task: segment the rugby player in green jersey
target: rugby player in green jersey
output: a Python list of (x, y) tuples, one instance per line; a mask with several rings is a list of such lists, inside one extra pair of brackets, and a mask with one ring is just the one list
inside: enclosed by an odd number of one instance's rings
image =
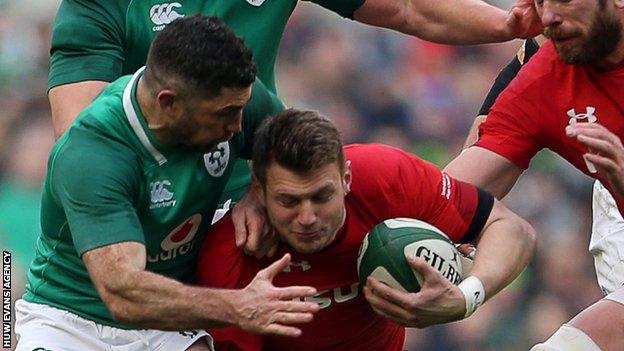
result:
[(42, 201), (42, 234), (38, 240), (36, 257), (30, 267), (25, 296), (16, 303), (18, 350), (164, 350), (209, 349), (210, 338), (203, 329), (221, 325), (237, 325), (252, 332), (297, 336), (301, 331), (290, 324), (310, 321), (319, 305), (292, 299), (315, 295), (316, 291), (310, 287), (275, 288), (271, 283), (272, 277), (288, 265), (290, 258), (285, 256), (260, 274), (243, 290), (217, 290), (191, 286), (199, 244), (208, 227), (236, 157), (249, 157), (254, 129), (266, 115), (282, 110), (284, 105), (257, 80), (251, 51), (221, 20), (194, 15), (175, 20), (156, 37), (148, 55), (146, 67), (113, 82), (82, 112), (54, 146), (50, 156)]
[[(198, 13), (217, 16), (222, 19), (239, 35), (243, 37), (254, 53), (254, 59), (259, 68), (258, 76), (266, 85), (269, 90), (275, 93), (274, 65), (280, 40), (285, 26), (299, 0), (148, 0), (142, 1), (120, 0), (63, 0), (56, 18), (53, 29), (49, 83), (49, 94), (55, 131), (58, 138), (79, 112), (111, 81), (124, 74), (130, 74), (144, 64), (149, 44), (156, 34), (174, 19)], [(478, 0), (441, 1), (435, 0), (310, 0), (340, 15), (366, 24), (393, 29), (428, 40), (442, 43), (469, 44), (506, 41), (518, 37), (529, 37), (542, 31), (534, 11), (532, 0), (518, 0), (509, 13)], [(220, 203), (227, 208), (240, 199), (250, 181), (248, 168), (245, 162), (238, 161)], [(258, 248), (257, 226), (252, 226), (246, 247), (252, 251)], [(241, 246), (245, 242), (245, 227), (237, 219), (237, 240)]]

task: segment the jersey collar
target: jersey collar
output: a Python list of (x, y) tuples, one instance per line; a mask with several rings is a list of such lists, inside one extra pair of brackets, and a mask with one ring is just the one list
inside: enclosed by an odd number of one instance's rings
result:
[(145, 118), (143, 115), (136, 98), (136, 90), (139, 78), (142, 76), (145, 66), (134, 73), (124, 90), (122, 99), (123, 103), (123, 108), (126, 116), (131, 127), (141, 143), (161, 167), (167, 161), (166, 157), (156, 148), (155, 144), (158, 145), (153, 135), (147, 126)]

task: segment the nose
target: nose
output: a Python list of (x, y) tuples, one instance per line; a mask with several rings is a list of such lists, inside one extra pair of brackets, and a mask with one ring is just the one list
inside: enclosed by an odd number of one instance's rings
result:
[(558, 9), (558, 5), (556, 1), (545, 0), (542, 5), (541, 11), (541, 16), (540, 16), (543, 26), (548, 27), (548, 26), (559, 25), (562, 21), (562, 17), (559, 13)]
[(297, 218), (299, 224), (304, 227), (309, 227), (315, 224), (317, 220), (317, 217), (314, 206), (313, 206), (311, 201), (308, 200), (301, 203)]

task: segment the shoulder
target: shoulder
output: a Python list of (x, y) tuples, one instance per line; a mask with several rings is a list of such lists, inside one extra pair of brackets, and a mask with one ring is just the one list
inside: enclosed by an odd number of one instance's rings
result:
[(258, 115), (264, 115), (278, 112), (284, 109), (284, 104), (275, 94), (271, 92), (259, 78), (256, 79), (252, 86), (252, 94), (249, 102), (244, 109), (244, 114), (249, 114), (253, 116)]
[[(84, 28), (74, 26), (82, 24), (90, 26), (93, 22), (102, 26), (119, 27), (121, 23), (125, 22), (125, 13), (131, 0), (64, 0), (59, 7), (55, 21), (53, 25), (53, 29), (60, 28), (68, 31), (73, 29), (74, 35), (80, 33), (85, 36), (89, 31), (79, 30)], [(69, 24), (73, 26), (63, 26)]]
[(345, 157), (350, 163), (352, 174), (352, 188), (354, 196), (375, 201), (387, 200), (392, 202), (405, 197), (405, 191), (416, 192), (414, 187), (424, 180), (432, 177), (433, 172), (439, 173), (438, 169), (430, 163), (402, 150), (382, 144), (354, 144), (345, 146)]
[(396, 172), (399, 168), (407, 165), (424, 166), (428, 163), (414, 155), (394, 147), (382, 144), (351, 144), (344, 147), (346, 159), (351, 162), (351, 169), (359, 175), (364, 174), (368, 177), (377, 178), (375, 177), (387, 178), (389, 174), (397, 177)]
[(508, 89), (518, 94), (522, 93), (528, 89), (548, 89), (552, 82), (552, 74), (562, 70), (562, 63), (558, 56), (552, 43), (548, 41), (531, 56), (529, 61), (526, 57), (524, 63), (516, 79), (511, 82)]

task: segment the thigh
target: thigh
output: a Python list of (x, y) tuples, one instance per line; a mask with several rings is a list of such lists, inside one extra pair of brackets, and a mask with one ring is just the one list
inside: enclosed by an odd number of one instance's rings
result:
[(15, 331), (17, 338), (17, 342), (16, 351), (48, 350), (49, 351), (81, 351), (85, 350), (102, 351), (106, 351), (105, 346), (100, 343), (95, 337), (89, 337), (90, 332), (95, 332), (95, 325), (93, 330), (89, 330), (90, 326), (86, 325), (76, 325), (75, 320), (75, 315), (46, 305), (30, 303), (23, 300), (18, 300), (15, 305), (16, 315)]
[(624, 290), (620, 289), (614, 294), (609, 295), (608, 297), (597, 302), (582, 311), (569, 322), (570, 325), (581, 330), (587, 335), (600, 347), (602, 351), (620, 351), (624, 349), (624, 304), (615, 301), (611, 298), (619, 298), (620, 301), (624, 300)]

